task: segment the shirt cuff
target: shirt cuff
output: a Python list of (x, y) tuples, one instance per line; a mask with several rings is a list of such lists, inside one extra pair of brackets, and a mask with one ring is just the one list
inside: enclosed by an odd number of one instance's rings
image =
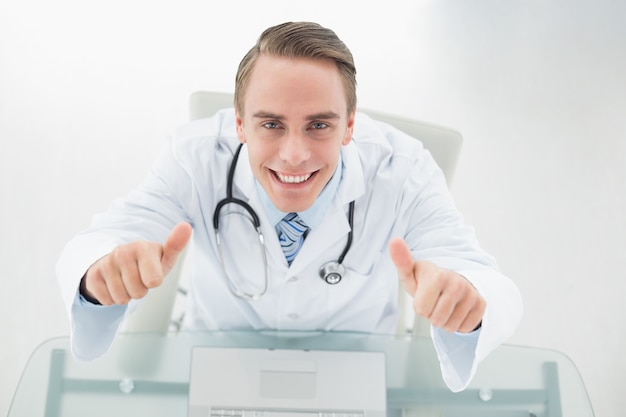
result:
[(456, 392), (460, 391), (466, 388), (476, 370), (477, 362), (476, 351), (482, 327), (470, 333), (462, 333), (458, 332), (450, 333), (440, 328), (432, 327), (432, 334), (433, 340), (440, 362), (442, 374), (444, 380), (451, 391)]
[(118, 305), (106, 306), (94, 304), (88, 301), (81, 295), (77, 291), (71, 311), (71, 316), (72, 332), (71, 337), (72, 353), (77, 360), (88, 361), (98, 358), (108, 351), (112, 343), (122, 321), (126, 313), (127, 305)]

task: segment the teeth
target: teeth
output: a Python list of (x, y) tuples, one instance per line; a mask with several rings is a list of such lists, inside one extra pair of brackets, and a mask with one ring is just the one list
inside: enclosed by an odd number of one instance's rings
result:
[(312, 174), (298, 175), (296, 176), (286, 175), (276, 172), (276, 175), (281, 182), (286, 183), (293, 183), (295, 184), (304, 182), (310, 178)]

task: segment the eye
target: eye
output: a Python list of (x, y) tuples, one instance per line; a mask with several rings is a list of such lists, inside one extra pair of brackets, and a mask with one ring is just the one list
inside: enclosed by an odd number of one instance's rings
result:
[(328, 127), (328, 126), (326, 123), (322, 122), (316, 122), (311, 125), (312, 128), (317, 130), (318, 129), (324, 129)]
[(267, 129), (275, 129), (279, 127), (278, 123), (269, 121), (271, 122), (266, 122), (262, 124), (263, 127)]

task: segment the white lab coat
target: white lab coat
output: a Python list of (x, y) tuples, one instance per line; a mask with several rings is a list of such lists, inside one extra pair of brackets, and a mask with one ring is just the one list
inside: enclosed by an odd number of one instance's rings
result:
[[(73, 352), (78, 358), (91, 359), (104, 353), (110, 346), (124, 316), (133, 310), (137, 303), (132, 301), (130, 308), (90, 306), (79, 302), (77, 292), (79, 281), (90, 265), (118, 245), (139, 239), (163, 242), (174, 225), (184, 220), (193, 225), (191, 258), (190, 305), (185, 326), (194, 329), (261, 329), (350, 331), (388, 333), (393, 331), (398, 316), (397, 297), (399, 286), (396, 270), (389, 257), (387, 243), (392, 236), (401, 236), (407, 241), (416, 259), (430, 260), (441, 267), (455, 270), (469, 279), (488, 302), (481, 330), (471, 335), (450, 334), (440, 329), (431, 330), (445, 382), (454, 392), (463, 389), (469, 382), (479, 361), (512, 334), (520, 319), (522, 308), (519, 292), (514, 284), (499, 272), (492, 258), (479, 248), (472, 228), (464, 224), (447, 189), (443, 174), (420, 142), (386, 125), (357, 113), (353, 142), (342, 148), (343, 168), (341, 183), (322, 224), (310, 232), (292, 265), (287, 265), (273, 225), (268, 220), (260, 201), (245, 145), (240, 155), (234, 180), (234, 195), (250, 204), (259, 216), (266, 246), (270, 288), (260, 300), (248, 301), (234, 297), (229, 290), (218, 256), (212, 219), (216, 204), (226, 196), (226, 175), (237, 144), (233, 109), (220, 112), (213, 118), (196, 121), (177, 129), (143, 184), (126, 198), (118, 202), (107, 212), (95, 217), (92, 226), (68, 243), (57, 265), (57, 273), (64, 300), (71, 318)], [(221, 227), (230, 278), (246, 289), (259, 288), (263, 281), (263, 263), (258, 251), (257, 234), (239, 230), (238, 217), (228, 216)], [(318, 277), (320, 265), (338, 258), (345, 246), (349, 229), (347, 216), (348, 204), (355, 200), (353, 244), (344, 261), (348, 272), (341, 283), (331, 286)]]

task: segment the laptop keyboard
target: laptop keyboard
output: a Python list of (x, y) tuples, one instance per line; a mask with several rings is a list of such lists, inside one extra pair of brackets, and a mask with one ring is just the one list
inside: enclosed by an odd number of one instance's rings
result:
[(239, 409), (231, 409), (221, 408), (219, 409), (211, 409), (211, 417), (364, 417), (363, 412), (353, 411), (323, 411), (325, 412), (307, 411), (279, 410), (261, 410)]

